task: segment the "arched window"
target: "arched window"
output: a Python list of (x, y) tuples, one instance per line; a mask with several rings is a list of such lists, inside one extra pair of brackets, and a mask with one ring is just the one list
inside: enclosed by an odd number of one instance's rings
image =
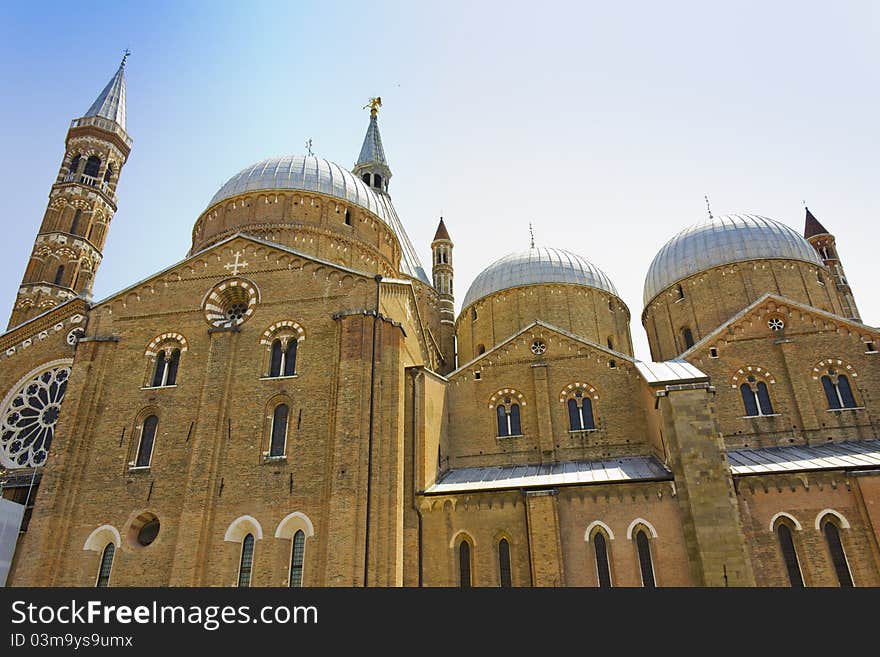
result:
[(101, 164), (101, 160), (96, 156), (90, 156), (87, 161), (84, 170), (84, 174), (93, 178), (97, 178)]
[(287, 341), (286, 347), (283, 340), (277, 339), (273, 341), (271, 349), (270, 366), (269, 377), (292, 376), (295, 374), (296, 362), (296, 357), (298, 342), (295, 336), (291, 336)]
[(642, 584), (645, 587), (651, 588), (655, 587), (654, 575), (649, 541), (645, 531), (640, 529), (636, 535), (636, 542), (638, 553)]
[(746, 383), (743, 383), (740, 387), (741, 393), (745, 409), (746, 416), (765, 416), (774, 414), (767, 386), (764, 381), (757, 381), (756, 377), (749, 375)]
[(109, 182), (112, 176), (113, 170), (111, 165), (108, 165), (106, 169), (105, 174), (103, 179), (105, 183)]
[(464, 539), (459, 546), (459, 560), (460, 582), (460, 587), (464, 588), (468, 588), (472, 586), (471, 571), (471, 555), (470, 544)]
[(804, 585), (793, 539), (791, 531), (787, 524), (783, 522), (779, 522), (776, 531), (789, 580), (792, 587), (803, 587)]
[(830, 409), (853, 408), (857, 406), (852, 391), (848, 377), (843, 374), (839, 374), (831, 367), (826, 375), (821, 376), (822, 383)]
[(344, 215), (344, 220), (346, 225), (351, 225), (351, 213), (349, 209), (346, 209)]
[(582, 391), (579, 390), (575, 392), (573, 397), (568, 399), (567, 403), (569, 416), (570, 431), (578, 431), (595, 429), (592, 407), (592, 403), (589, 397), (584, 395)]
[(144, 419), (144, 420), (138, 447), (136, 460), (135, 463), (136, 467), (145, 467), (150, 465), (155, 435), (158, 423), (158, 419), (156, 415), (151, 415)]
[(365, 172), (362, 176), (362, 180), (368, 185), (370, 185), (370, 174)]
[(472, 321), (475, 321), (477, 318), (477, 312), (476, 308), (472, 308), (471, 311), (471, 317)]
[(110, 575), (112, 569), (112, 565), (115, 552), (115, 544), (111, 542), (106, 545), (102, 555), (98, 576), (95, 587), (108, 587)]
[(478, 354), (479, 355), (483, 354), (486, 350), (484, 345), (483, 344), (479, 344), (477, 348)]
[(254, 536), (249, 533), (244, 538), (242, 542), (242, 548), (238, 580), (238, 587), (250, 587), (253, 562), (254, 544)]
[(521, 435), (520, 409), (519, 404), (511, 402), (511, 398), (505, 398), (504, 403), (498, 405), (496, 411), (499, 437), (516, 436)]
[(510, 546), (507, 539), (502, 538), (499, 542), (498, 547), (500, 578), (500, 586), (504, 588), (512, 587), (510, 553)]
[(682, 328), (682, 336), (687, 350), (694, 345), (694, 340), (692, 332), (689, 327)]
[(75, 235), (78, 234), (79, 223), (81, 218), (82, 210), (80, 209), (76, 209), (70, 230), (70, 233)]
[(599, 579), (599, 586), (603, 588), (611, 588), (611, 569), (608, 563), (608, 544), (605, 539), (605, 535), (600, 530), (593, 534), (593, 549), (596, 554), (596, 573)]
[(678, 284), (680, 285), (677, 285), (677, 290), (678, 298), (682, 300), (685, 296), (685, 294), (682, 285)]
[(854, 585), (842, 544), (838, 527), (832, 520), (826, 518), (824, 523), (823, 530), (832, 560), (837, 578), (841, 587), (853, 587)]
[(613, 344), (613, 339), (610, 335), (607, 339), (607, 348), (613, 350), (614, 348)]
[(302, 587), (302, 582), (304, 555), (305, 533), (301, 530), (297, 530), (293, 538), (292, 543), (291, 562), (289, 580), (289, 587)]
[(156, 365), (152, 382), (152, 387), (159, 387), (176, 385), (176, 378), (179, 366), (181, 351), (178, 347), (169, 352), (165, 351), (160, 351), (156, 357)]
[(65, 265), (59, 265), (56, 271), (54, 282), (55, 285), (60, 285), (62, 281), (64, 275), (65, 269)]
[(69, 167), (69, 173), (74, 174), (77, 172), (82, 158), (81, 155), (76, 155), (72, 160)]
[(287, 404), (280, 404), (274, 408), (271, 437), (271, 443), (269, 456), (274, 457), (283, 455), (285, 450), (289, 410)]
[(383, 180), (382, 181), (382, 176), (378, 174), (374, 174), (373, 179), (374, 177), (374, 186), (381, 189)]

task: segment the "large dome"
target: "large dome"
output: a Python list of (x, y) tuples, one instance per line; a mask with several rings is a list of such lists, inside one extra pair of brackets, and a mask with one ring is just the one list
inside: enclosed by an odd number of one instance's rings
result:
[(803, 261), (818, 265), (822, 263), (813, 247), (794, 229), (775, 220), (760, 216), (745, 214), (728, 214), (714, 217), (688, 227), (669, 240), (656, 255), (649, 268), (644, 287), (644, 302), (646, 307), (655, 296), (671, 285), (700, 272), (722, 265), (742, 261), (765, 259), (790, 259)]
[(495, 292), (520, 286), (547, 283), (565, 283), (589, 286), (619, 296), (613, 284), (606, 274), (584, 258), (567, 250), (542, 247), (533, 247), (524, 251), (510, 254), (494, 262), (476, 277), (465, 296), (462, 308), (466, 308), (473, 303)]
[(399, 240), (402, 252), (400, 266), (401, 272), (430, 284), (419, 258), (388, 195), (383, 193), (377, 193), (351, 172), (335, 163), (315, 156), (290, 155), (263, 160), (242, 170), (227, 181), (211, 199), (208, 208), (237, 195), (256, 191), (293, 190), (321, 193), (359, 206), (380, 218), (395, 234)]

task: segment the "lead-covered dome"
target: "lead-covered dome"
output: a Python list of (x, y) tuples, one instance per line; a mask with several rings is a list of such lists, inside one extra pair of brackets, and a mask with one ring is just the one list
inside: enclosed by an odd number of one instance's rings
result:
[(509, 254), (494, 262), (476, 277), (465, 296), (462, 308), (466, 308), (473, 303), (496, 292), (520, 286), (547, 283), (564, 283), (588, 286), (619, 296), (613, 284), (606, 274), (580, 255), (562, 249), (543, 247), (533, 247), (523, 251)]
[(649, 267), (644, 286), (644, 302), (646, 307), (662, 290), (693, 275), (718, 266), (736, 262), (765, 259), (790, 259), (803, 261), (821, 266), (822, 262), (810, 243), (791, 227), (769, 218), (747, 214), (729, 214), (710, 218), (685, 229), (668, 241), (657, 254)]

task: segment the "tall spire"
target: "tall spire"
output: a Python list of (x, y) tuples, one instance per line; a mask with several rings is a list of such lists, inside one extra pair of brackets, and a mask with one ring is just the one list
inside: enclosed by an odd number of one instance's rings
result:
[(805, 205), (805, 222), (804, 237), (808, 239), (816, 235), (825, 234), (829, 234), (829, 232), (814, 216)]
[(126, 129), (126, 90), (124, 72), (126, 60), (130, 53), (127, 49), (115, 74), (83, 117), (102, 117), (115, 122), (124, 130)]
[(387, 192), (389, 180), (392, 174), (387, 162), (377, 121), (378, 109), (382, 104), (381, 97), (370, 98), (369, 103), (363, 109), (370, 108), (370, 122), (356, 163), (352, 171), (374, 189), (380, 191)]

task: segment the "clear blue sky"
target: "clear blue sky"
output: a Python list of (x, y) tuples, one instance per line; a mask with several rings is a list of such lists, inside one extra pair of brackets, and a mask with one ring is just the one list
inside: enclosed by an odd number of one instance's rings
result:
[(57, 2), (3, 3), (0, 12), (3, 101), (0, 105), (0, 178), (4, 185), (3, 225), (8, 252), (0, 262), (0, 308), (9, 312), (62, 157), (68, 121), (83, 114), (114, 72), (125, 47), (133, 50), (127, 68), (128, 130), (135, 142), (118, 191), (119, 204), (94, 289), (99, 300), (185, 257), (193, 223), (218, 188), (243, 167), (270, 156), (301, 152), (310, 137), (316, 154), (350, 167), (356, 158), (369, 117), (362, 107), (370, 96), (382, 95), (381, 130), (392, 170), (391, 195), (424, 264), (430, 265), (429, 245), (441, 210), (455, 244), (456, 297), (460, 303), (472, 279), (493, 260), (528, 245), (528, 222), (534, 221), (537, 243), (577, 250), (610, 275), (630, 309), (637, 357), (649, 358), (641, 320), (643, 278), (656, 251), (675, 233), (705, 216), (704, 193), (710, 196), (713, 212), (742, 211), (765, 215), (803, 229), (802, 199), (835, 235), (865, 323), (880, 325), (877, 260), (880, 208), (880, 3), (874, 2), (364, 2)]

